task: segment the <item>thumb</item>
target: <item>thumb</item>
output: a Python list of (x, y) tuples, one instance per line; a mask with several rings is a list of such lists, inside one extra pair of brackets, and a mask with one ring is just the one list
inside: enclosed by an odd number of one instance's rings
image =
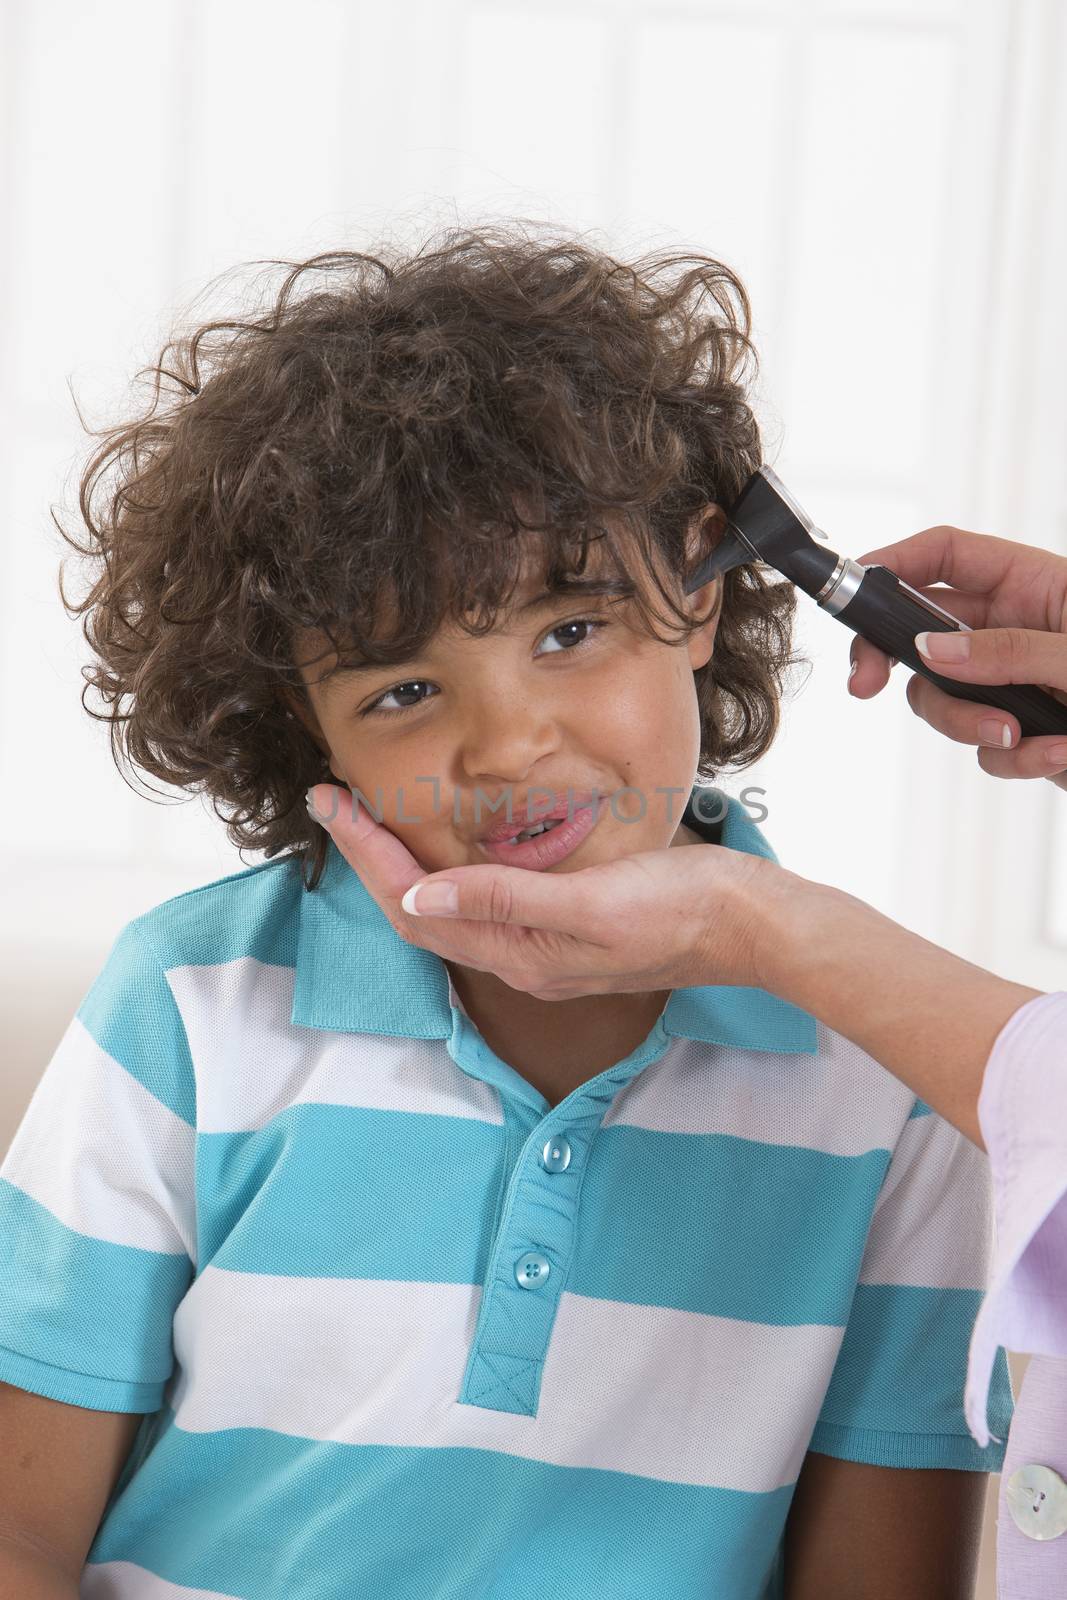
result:
[(587, 934), (591, 907), (589, 889), (577, 883), (593, 869), (558, 876), (513, 867), (477, 864), (428, 875), (409, 888), (401, 900), (402, 909), (412, 915), (453, 915), (467, 920), (482, 921)]

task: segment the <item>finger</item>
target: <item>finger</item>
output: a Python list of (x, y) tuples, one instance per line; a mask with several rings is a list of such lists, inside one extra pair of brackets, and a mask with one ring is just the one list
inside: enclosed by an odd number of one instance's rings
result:
[[(529, 929), (548, 930), (593, 944), (607, 942), (597, 937), (597, 898), (593, 881), (599, 869), (591, 867), (560, 875), (498, 865), (481, 864), (455, 867), (420, 877), (405, 907), (416, 916), (454, 915), (470, 921), (514, 925)], [(448, 884), (455, 888), (455, 911), (451, 913), (439, 907), (424, 907), (423, 887)]]
[(364, 886), (391, 919), (405, 916), (400, 907), (401, 898), (410, 885), (425, 874), (425, 869), (398, 838), (358, 802), (354, 793), (319, 783), (307, 792), (309, 815), (329, 833), (340, 852), (356, 872)]
[(1042, 736), (1023, 739), (1016, 749), (1006, 750), (986, 748), (978, 750), (978, 761), (983, 770), (995, 777), (1013, 779), (1051, 778), (1059, 787), (1067, 787), (1067, 740), (1062, 736)]
[(957, 742), (978, 745), (978, 763), (989, 775), (1004, 778), (1050, 778), (1059, 787), (1067, 789), (1067, 734), (1022, 737), (1017, 718), (995, 707), (958, 700), (915, 673), (909, 680), (906, 693), (912, 709), (938, 731)]
[(913, 673), (906, 684), (906, 697), (912, 710), (936, 730), (953, 741), (973, 745), (979, 745), (1002, 752), (1019, 744), (1021, 731), (1017, 718), (996, 708), (958, 699), (917, 673)]
[[(853, 698), (870, 699), (882, 690), (888, 681), (895, 661), (871, 643), (855, 635), (850, 648), (850, 661), (857, 669), (849, 674), (848, 689)], [(989, 608), (988, 597), (937, 587), (920, 587), (918, 591), (940, 608), (972, 628), (983, 626), (987, 619)]]
[[(508, 986), (544, 1000), (559, 1000), (613, 990), (615, 983), (603, 981), (589, 965), (608, 951), (619, 918), (599, 915), (597, 897), (586, 882), (579, 886), (577, 878), (604, 877), (603, 869), (590, 868), (559, 876), (496, 865), (481, 864), (451, 868), (422, 878), (406, 893), (404, 910), (429, 927), (461, 928), (479, 932), (486, 944), (500, 948), (489, 967)], [(442, 890), (449, 892), (447, 902), (439, 899)]]
[(979, 684), (1022, 684), (1048, 686), (1055, 690), (1067, 691), (1067, 635), (1011, 627), (947, 633), (933, 631), (917, 634), (916, 647), (924, 659), (941, 675), (963, 682)]
[[(492, 972), (516, 988), (525, 988), (528, 975), (539, 971), (531, 934), (518, 927), (452, 918), (417, 916), (403, 907), (403, 898), (413, 885), (427, 878), (424, 866), (406, 849), (401, 840), (358, 803), (353, 794), (321, 785), (309, 791), (308, 814), (329, 832), (338, 849), (397, 932), (408, 943), (480, 971)], [(476, 871), (495, 871), (480, 866)]]
[(850, 657), (852, 664), (848, 685), (849, 694), (861, 699), (867, 699), (881, 691), (889, 680), (893, 660), (868, 641), (855, 634), (850, 649)]
[[(914, 587), (941, 582), (960, 590), (987, 595), (999, 586), (1012, 566), (1032, 553), (1014, 542), (988, 535), (969, 532), (950, 526), (939, 525), (929, 528), (898, 542), (870, 551), (857, 559), (864, 565), (883, 564)], [(1044, 561), (1053, 559), (1041, 552)]]

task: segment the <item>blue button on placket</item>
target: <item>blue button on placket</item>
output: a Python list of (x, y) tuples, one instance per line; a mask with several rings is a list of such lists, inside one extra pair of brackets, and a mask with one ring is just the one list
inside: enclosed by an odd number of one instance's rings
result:
[(542, 1167), (547, 1171), (552, 1173), (565, 1171), (570, 1164), (572, 1152), (569, 1142), (564, 1135), (558, 1135), (548, 1140), (545, 1144), (541, 1153), (540, 1160)]
[(547, 1280), (551, 1271), (551, 1265), (547, 1257), (539, 1252), (527, 1252), (517, 1262), (515, 1268), (516, 1280), (523, 1289), (535, 1289), (541, 1287)]

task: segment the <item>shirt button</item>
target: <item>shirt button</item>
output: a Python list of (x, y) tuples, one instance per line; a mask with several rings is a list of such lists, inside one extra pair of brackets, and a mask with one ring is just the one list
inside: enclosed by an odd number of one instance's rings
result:
[(557, 1172), (565, 1170), (569, 1166), (571, 1158), (571, 1148), (567, 1139), (561, 1135), (549, 1140), (544, 1146), (541, 1156), (541, 1164), (548, 1172)]
[(1029, 1464), (1021, 1467), (1011, 1475), (1006, 1486), (1006, 1499), (1012, 1518), (1024, 1534), (1034, 1540), (1052, 1540), (1067, 1531), (1067, 1484), (1053, 1469), (1037, 1464)]
[(547, 1279), (551, 1269), (549, 1260), (542, 1253), (530, 1252), (520, 1258), (515, 1267), (515, 1276), (520, 1286), (526, 1289), (539, 1288)]

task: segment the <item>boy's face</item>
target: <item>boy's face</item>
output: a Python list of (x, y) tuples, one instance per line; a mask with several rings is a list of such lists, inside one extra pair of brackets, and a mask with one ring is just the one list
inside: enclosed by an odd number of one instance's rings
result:
[[(423, 655), (402, 666), (383, 666), (319, 682), (335, 659), (323, 634), (307, 631), (294, 640), (294, 653), (313, 708), (286, 697), (330, 762), (333, 775), (364, 796), (427, 872), (491, 861), (480, 841), (490, 828), (528, 801), (543, 815), (550, 805), (597, 789), (602, 800), (598, 822), (575, 850), (547, 870), (563, 872), (646, 851), (692, 842), (678, 826), (697, 771), (701, 730), (693, 672), (712, 656), (721, 598), (719, 579), (684, 598), (691, 611), (709, 619), (680, 644), (662, 644), (636, 629), (632, 601), (615, 597), (547, 596), (529, 564), (508, 613), (498, 616), (496, 629), (476, 639), (451, 625), (440, 630)], [(586, 572), (598, 571), (599, 546), (591, 547)], [(585, 618), (603, 625), (570, 627)], [(525, 600), (541, 602), (522, 612)]]

